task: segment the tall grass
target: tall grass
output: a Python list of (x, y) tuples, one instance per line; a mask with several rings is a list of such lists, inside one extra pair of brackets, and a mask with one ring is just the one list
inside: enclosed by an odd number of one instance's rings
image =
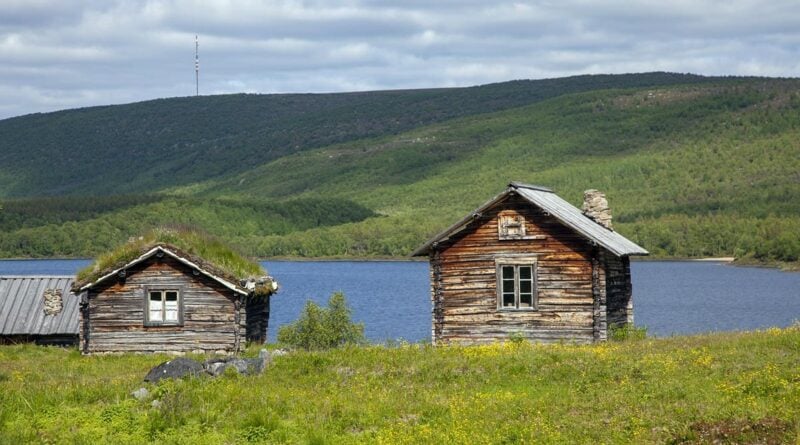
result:
[(795, 442), (800, 421), (800, 329), (790, 328), (754, 332), (639, 340), (588, 346), (558, 345), (542, 346), (520, 342), (474, 347), (416, 345), (353, 347), (321, 352), (296, 352), (276, 358), (264, 375), (247, 377), (237, 375), (176, 381), (150, 386), (154, 398), (137, 402), (128, 393), (144, 385), (141, 380), (150, 367), (167, 358), (162, 356), (135, 355), (82, 357), (74, 350), (28, 346), (0, 347), (0, 442), (9, 443), (405, 443), (663, 443), (690, 436), (699, 422), (755, 422), (767, 418), (787, 427), (776, 432), (782, 442)]

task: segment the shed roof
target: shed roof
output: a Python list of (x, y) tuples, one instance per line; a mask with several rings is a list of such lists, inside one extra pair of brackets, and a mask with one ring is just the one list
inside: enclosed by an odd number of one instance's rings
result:
[(617, 256), (640, 255), (649, 255), (647, 251), (618, 233), (601, 225), (585, 215), (577, 208), (557, 195), (550, 189), (545, 187), (520, 183), (512, 182), (505, 191), (490, 200), (455, 224), (431, 239), (412, 253), (412, 257), (428, 254), (433, 246), (466, 228), (467, 224), (474, 218), (512, 194), (517, 194), (522, 198), (546, 212), (588, 240), (598, 244)]
[[(70, 292), (74, 278), (70, 276), (0, 276), (0, 335), (49, 335), (78, 334), (79, 304), (81, 299)], [(61, 291), (62, 299), (62, 309), (57, 315), (46, 315), (44, 311), (44, 294), (47, 289), (56, 289)]]
[(153, 246), (136, 258), (124, 263), (120, 263), (101, 271), (95, 276), (80, 282), (75, 282), (73, 288), (74, 292), (83, 292), (111, 278), (116, 276), (121, 272), (142, 262), (160, 253), (169, 256), (226, 287), (240, 295), (250, 295), (250, 290), (243, 284), (221, 271), (213, 264), (204, 261), (200, 258), (182, 251), (176, 247), (161, 243)]

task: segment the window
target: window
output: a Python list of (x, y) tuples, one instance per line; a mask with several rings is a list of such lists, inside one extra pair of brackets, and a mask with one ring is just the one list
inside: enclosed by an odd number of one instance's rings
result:
[(540, 233), (536, 234), (536, 225), (528, 225), (524, 216), (513, 210), (503, 210), (498, 215), (498, 240), (541, 240), (546, 239), (545, 235)]
[(506, 240), (521, 239), (525, 238), (526, 233), (525, 220), (523, 216), (516, 214), (516, 212), (502, 212), (498, 217), (498, 235), (500, 240)]
[(498, 308), (505, 310), (536, 310), (536, 258), (525, 257), (511, 258), (500, 258), (496, 260), (497, 268), (497, 280)]
[(145, 323), (149, 325), (178, 324), (182, 324), (182, 315), (179, 289), (148, 289), (146, 292), (146, 318)]

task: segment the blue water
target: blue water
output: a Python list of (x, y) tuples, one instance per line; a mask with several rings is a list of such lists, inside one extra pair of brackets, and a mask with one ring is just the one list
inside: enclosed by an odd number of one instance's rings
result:
[[(633, 262), (632, 269), (635, 315), (636, 324), (647, 326), (649, 334), (660, 336), (716, 331), (747, 330), (774, 326), (785, 327), (800, 319), (800, 273), (789, 273), (772, 269), (736, 267), (717, 263), (693, 262)], [(263, 264), (282, 286), (272, 301), (269, 338), (274, 340), (277, 327), (296, 319), (307, 299), (324, 304), (333, 292), (343, 291), (353, 311), (354, 320), (364, 322), (367, 336), (374, 341), (402, 338), (411, 342), (430, 339), (430, 312), (428, 266), (425, 262), (364, 261), (318, 262), (268, 261)], [(0, 275), (71, 274), (88, 264), (89, 260), (0, 260)]]

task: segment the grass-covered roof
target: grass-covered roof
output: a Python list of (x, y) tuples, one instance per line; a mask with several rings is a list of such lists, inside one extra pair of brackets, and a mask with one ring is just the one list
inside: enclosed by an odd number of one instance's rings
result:
[(187, 229), (157, 228), (141, 236), (129, 240), (115, 249), (98, 257), (91, 265), (79, 271), (73, 287), (80, 288), (95, 281), (138, 258), (158, 245), (191, 261), (210, 273), (238, 285), (242, 281), (266, 276), (266, 271), (256, 262), (245, 257), (217, 239), (205, 233)]

